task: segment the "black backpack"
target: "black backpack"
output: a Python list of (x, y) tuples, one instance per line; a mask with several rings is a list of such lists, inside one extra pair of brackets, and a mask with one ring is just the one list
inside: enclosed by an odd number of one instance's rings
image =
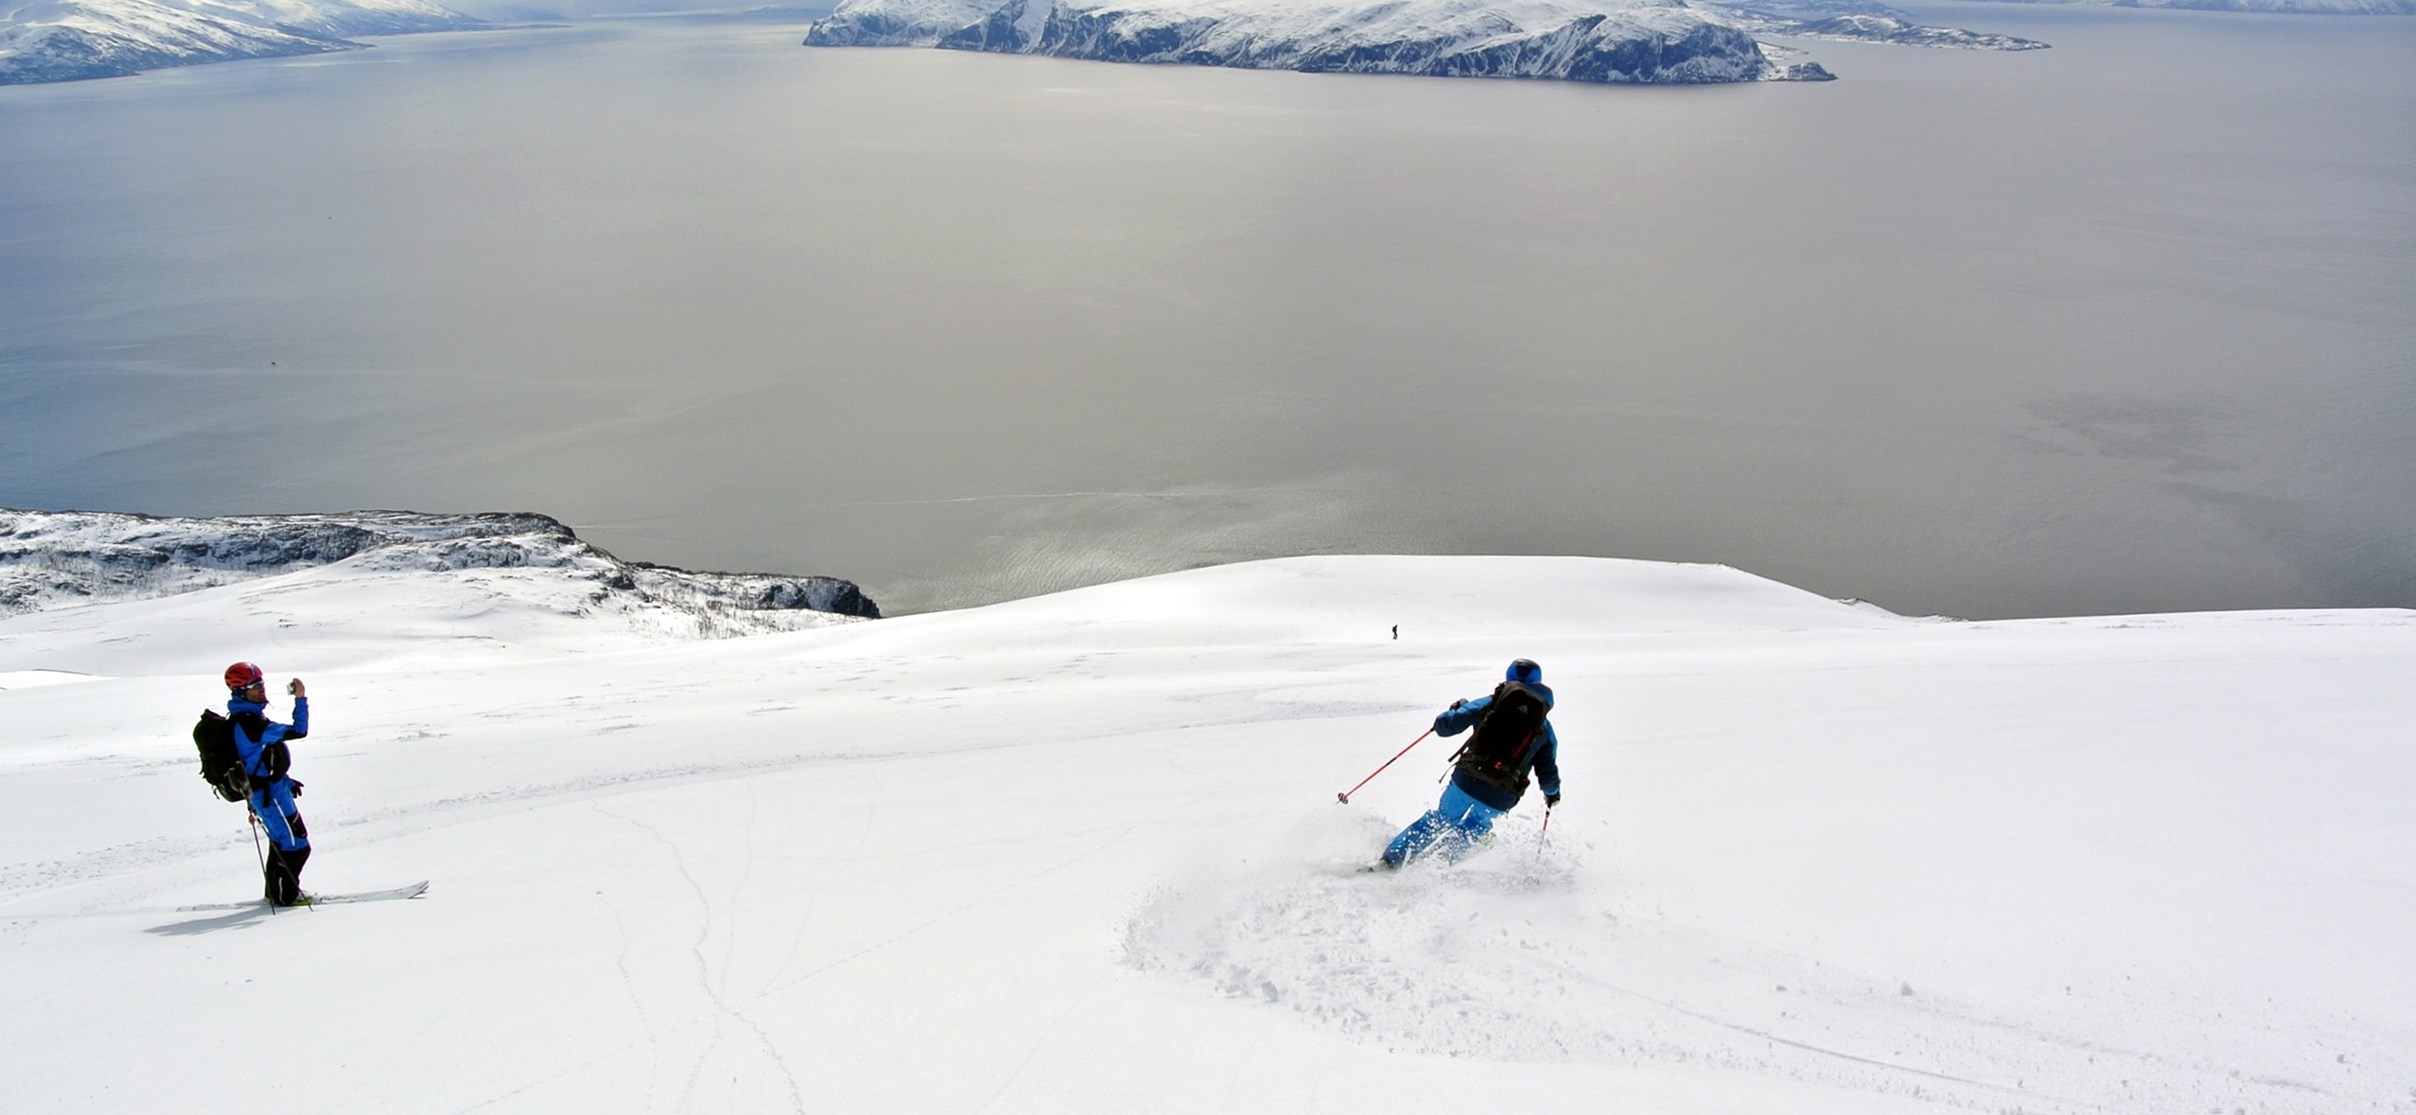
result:
[(1526, 791), (1534, 741), (1542, 729), (1549, 707), (1541, 693), (1519, 682), (1505, 681), (1498, 686), (1468, 741), (1453, 756), (1458, 769), (1466, 772), (1480, 782), (1516, 796)]
[[(213, 710), (205, 709), (191, 733), (200, 759), (202, 776), (222, 799), (231, 802), (246, 801), (255, 782), (242, 762), (234, 737), (235, 722)], [(291, 751), (281, 740), (267, 744), (262, 750), (262, 764), (270, 773), (260, 782), (264, 785), (284, 775), (290, 769)], [(269, 722), (255, 713), (248, 713), (245, 728), (255, 739), (264, 734)]]
[(216, 711), (205, 709), (193, 729), (192, 737), (200, 757), (202, 776), (222, 799), (232, 803), (247, 800), (250, 781), (234, 741), (233, 722)]

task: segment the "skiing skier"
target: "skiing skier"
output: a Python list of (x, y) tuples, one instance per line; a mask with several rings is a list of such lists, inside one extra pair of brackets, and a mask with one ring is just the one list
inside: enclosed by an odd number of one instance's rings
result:
[(281, 907), (308, 904), (309, 896), (300, 889), (299, 876), (311, 853), (306, 826), (294, 800), (303, 785), (287, 775), (291, 755), (285, 743), (308, 734), (309, 708), (304, 684), (297, 678), (288, 682), (286, 690), (293, 699), (292, 723), (275, 722), (266, 718), (265, 674), (251, 662), (238, 662), (226, 668), (224, 679), (230, 693), (227, 705), (237, 751), (250, 778), (249, 810), (272, 842), (264, 867), (266, 900)]
[(1458, 701), (1434, 719), (1434, 733), (1448, 738), (1474, 727), (1476, 732), (1454, 757), (1454, 770), (1437, 806), (1412, 822), (1387, 845), (1380, 864), (1394, 869), (1423, 855), (1436, 854), (1453, 863), (1467, 854), (1524, 795), (1530, 770), (1544, 793), (1547, 811), (1561, 798), (1556, 735), (1547, 718), (1554, 700), (1535, 661), (1522, 658), (1510, 663), (1503, 682), (1489, 696)]

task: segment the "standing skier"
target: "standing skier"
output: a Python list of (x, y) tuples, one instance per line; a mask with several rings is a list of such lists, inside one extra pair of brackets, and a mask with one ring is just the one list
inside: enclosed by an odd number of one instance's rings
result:
[(299, 876), (310, 855), (306, 826), (294, 800), (302, 786), (287, 775), (291, 760), (287, 742), (308, 734), (309, 710), (304, 684), (296, 678), (285, 687), (294, 700), (291, 724), (268, 720), (264, 674), (256, 664), (241, 661), (228, 667), (223, 678), (230, 691), (228, 710), (237, 751), (250, 780), (249, 810), (272, 841), (265, 863), (265, 899), (281, 907), (308, 903), (310, 897), (299, 888)]
[(1540, 667), (1529, 659), (1511, 662), (1503, 681), (1490, 696), (1458, 701), (1434, 720), (1434, 733), (1448, 738), (1475, 726), (1475, 733), (1454, 756), (1454, 770), (1438, 806), (1412, 822), (1392, 840), (1382, 855), (1382, 866), (1395, 869), (1430, 852), (1456, 862), (1490, 831), (1496, 820), (1515, 806), (1526, 790), (1530, 769), (1544, 792), (1547, 811), (1560, 800), (1556, 734), (1546, 718), (1553, 705), (1553, 692), (1542, 683)]

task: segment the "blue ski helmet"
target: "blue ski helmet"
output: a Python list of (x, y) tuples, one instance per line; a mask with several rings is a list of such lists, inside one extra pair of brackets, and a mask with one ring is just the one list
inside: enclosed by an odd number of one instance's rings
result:
[(1542, 679), (1540, 666), (1532, 660), (1522, 658), (1512, 662), (1506, 672), (1506, 680), (1526, 684), (1539, 684)]

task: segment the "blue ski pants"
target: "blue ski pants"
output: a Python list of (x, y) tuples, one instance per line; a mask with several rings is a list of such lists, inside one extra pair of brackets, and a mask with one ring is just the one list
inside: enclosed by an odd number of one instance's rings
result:
[(294, 800), (289, 779), (280, 778), (264, 788), (254, 789), (250, 795), (249, 805), (252, 812), (259, 820), (274, 846), (283, 851), (291, 852), (309, 848), (307, 831)]
[(1448, 862), (1454, 862), (1466, 855), (1476, 842), (1489, 832), (1503, 812), (1470, 797), (1454, 783), (1446, 787), (1437, 807), (1413, 821), (1390, 842), (1382, 856), (1384, 864), (1397, 868), (1410, 860), (1431, 853), (1441, 854)]

